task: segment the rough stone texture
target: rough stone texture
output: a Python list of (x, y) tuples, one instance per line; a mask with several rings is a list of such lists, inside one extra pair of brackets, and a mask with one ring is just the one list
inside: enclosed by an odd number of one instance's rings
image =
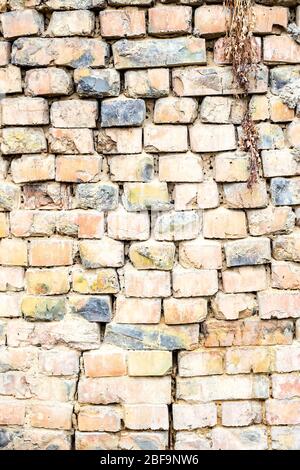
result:
[[(253, 39), (260, 60), (250, 77), (249, 96), (244, 98), (234, 79), (230, 61), (226, 54), (226, 28), (230, 14), (219, 0), (161, 0), (0, 0), (0, 97), (0, 448), (10, 450), (167, 450), (300, 450), (300, 158), (300, 51), (296, 34), (300, 24), (300, 0), (258, 0), (254, 6)], [(260, 164), (258, 181), (249, 188), (250, 156), (241, 148), (242, 124), (249, 100), (249, 111), (257, 129)]]

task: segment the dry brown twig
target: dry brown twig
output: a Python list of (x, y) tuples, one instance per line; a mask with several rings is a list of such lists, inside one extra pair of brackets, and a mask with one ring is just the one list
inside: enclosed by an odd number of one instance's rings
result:
[[(250, 76), (254, 74), (258, 62), (257, 51), (253, 38), (254, 15), (253, 8), (253, 0), (224, 0), (224, 7), (228, 10), (227, 31), (225, 55), (232, 62), (233, 76), (237, 85), (243, 92), (239, 94), (247, 95), (249, 90)], [(257, 181), (259, 169), (259, 154), (257, 146), (258, 142), (258, 138), (256, 126), (252, 119), (248, 104), (248, 109), (243, 120), (242, 125), (241, 148), (250, 154), (250, 175), (248, 181), (248, 187), (250, 187)]]

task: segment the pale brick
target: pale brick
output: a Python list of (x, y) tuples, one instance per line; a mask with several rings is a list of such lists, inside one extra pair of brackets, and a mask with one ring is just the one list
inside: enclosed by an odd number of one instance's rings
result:
[(53, 349), (49, 351), (39, 351), (39, 371), (47, 375), (52, 376), (69, 376), (78, 374), (79, 368), (79, 356), (78, 352), (70, 350), (57, 349)]
[(284, 136), (281, 126), (267, 122), (261, 122), (257, 124), (258, 141), (257, 146), (259, 150), (280, 149), (284, 148), (285, 141), (284, 140)]
[(225, 292), (229, 293), (259, 291), (267, 288), (267, 275), (266, 270), (264, 266), (243, 266), (240, 267), (228, 269), (222, 272), (223, 287)]
[(127, 429), (139, 430), (141, 429), (162, 430), (166, 430), (169, 428), (168, 409), (166, 405), (129, 405), (125, 404), (124, 407), (124, 423)]
[(300, 119), (296, 119), (298, 120), (295, 120), (288, 125), (287, 131), (287, 135), (288, 141), (292, 147), (296, 147), (296, 148), (300, 147), (300, 140), (299, 136), (300, 128)]
[(154, 228), (154, 238), (157, 240), (187, 240), (195, 238), (199, 235), (200, 230), (201, 226), (201, 220), (198, 213), (195, 211), (185, 211), (177, 212), (173, 211), (162, 215), (158, 216)]
[(164, 319), (166, 324), (183, 324), (196, 323), (204, 321), (207, 315), (207, 303), (205, 299), (198, 298), (196, 299), (177, 299), (171, 298), (169, 299), (165, 299), (163, 303), (164, 311)]
[(300, 315), (300, 295), (298, 292), (290, 291), (282, 291), (274, 289), (275, 290), (268, 290), (264, 292), (260, 292), (258, 295), (258, 301), (259, 307), (260, 317), (264, 319), (279, 318), (298, 318)]
[(299, 58), (300, 46), (295, 40), (288, 36), (273, 36), (271, 35), (264, 38), (264, 53), (263, 57), (265, 62), (270, 64), (279, 63), (297, 63)]
[(237, 208), (258, 208), (267, 206), (268, 202), (268, 196), (267, 192), (266, 183), (264, 179), (259, 179), (250, 189), (246, 183), (232, 183), (224, 184), (224, 198), (226, 203), (228, 207), (236, 209)]
[(12, 180), (16, 183), (24, 183), (29, 182), (40, 181), (55, 180), (55, 159), (54, 155), (34, 155), (25, 155), (18, 159), (14, 159), (11, 164)]
[(140, 269), (149, 269), (170, 270), (173, 268), (175, 253), (175, 245), (171, 243), (163, 242), (152, 241), (143, 242), (135, 243), (131, 244), (129, 251), (129, 256), (130, 260), (135, 268)]
[(298, 371), (300, 368), (300, 350), (296, 343), (294, 346), (287, 346), (277, 347), (274, 352), (275, 356), (275, 370), (278, 372), (289, 372)]
[(16, 185), (11, 183), (5, 182), (0, 182), (0, 211), (11, 211), (15, 209), (18, 209), (20, 204), (20, 195), (21, 197), (20, 188)]
[(216, 209), (212, 209), (204, 212), (203, 229), (203, 234), (205, 238), (217, 238), (221, 239), (226, 238), (243, 238), (247, 236), (246, 219), (244, 211), (236, 211), (232, 210), (222, 207)]
[(245, 153), (238, 151), (236, 152), (229, 152), (217, 154), (215, 158), (215, 178), (217, 182), (240, 182), (247, 181), (249, 177), (249, 156)]
[(2, 125), (31, 125), (48, 124), (49, 120), (48, 103), (42, 98), (30, 98), (24, 97), (22, 98), (8, 98), (2, 99), (1, 103), (2, 117)]
[(73, 91), (73, 86), (71, 77), (65, 70), (53, 67), (53, 68), (36, 69), (32, 69), (27, 71), (25, 77), (25, 94), (31, 96), (47, 96), (68, 95)]
[(148, 10), (149, 18), (148, 32), (152, 35), (162, 36), (176, 34), (184, 34), (191, 33), (192, 27), (192, 8), (188, 6), (157, 6)]
[(280, 399), (288, 399), (300, 397), (300, 377), (298, 373), (292, 373), (288, 374), (272, 374), (272, 394), (273, 398)]
[(271, 427), (272, 449), (277, 450), (300, 450), (300, 426), (277, 426), (275, 427)]
[(44, 29), (44, 21), (43, 16), (36, 11), (31, 9), (26, 10), (10, 12), (1, 14), (1, 21), (3, 36), (6, 38), (14, 38), (22, 36), (39, 35), (43, 33)]
[(244, 238), (246, 239), (235, 241), (231, 241), (224, 244), (225, 253), (226, 261), (227, 266), (231, 267), (235, 266), (252, 265), (263, 264), (271, 262), (271, 251), (270, 240), (267, 238), (262, 238), (258, 239), (254, 238)]
[(166, 271), (139, 271), (128, 265), (125, 270), (125, 295), (128, 297), (166, 297), (170, 296), (171, 291), (170, 282), (170, 273)]
[(91, 270), (75, 269), (72, 274), (73, 289), (74, 291), (82, 294), (86, 294), (90, 293), (95, 294), (102, 294), (117, 293), (119, 290), (119, 286), (117, 274), (114, 269), (105, 269)]
[(43, 236), (50, 236), (54, 234), (55, 228), (55, 212), (38, 211), (20, 210), (10, 212), (10, 217), (11, 233), (16, 237)]
[(98, 106), (96, 101), (78, 100), (73, 100), (61, 101), (57, 101), (53, 103), (51, 107), (50, 114), (51, 122), (54, 127), (73, 128), (92, 128), (96, 127), (96, 120), (98, 116)]
[(153, 180), (152, 182), (146, 183), (125, 183), (124, 186), (123, 203), (126, 210), (131, 211), (160, 210), (166, 210), (170, 208), (169, 196), (168, 192), (167, 183)]
[(284, 176), (291, 176), (295, 175), (300, 174), (300, 167), (299, 163), (295, 154), (287, 149), (282, 150), (270, 150), (262, 151), (262, 160), (264, 175), (265, 177)]
[(254, 9), (255, 20), (254, 31), (255, 33), (264, 34), (281, 32), (280, 27), (286, 29), (288, 21), (288, 9), (280, 6), (276, 6), (272, 7), (260, 5), (255, 5), (253, 11)]
[(134, 98), (159, 98), (168, 95), (170, 86), (169, 83), (169, 72), (167, 69), (157, 68), (158, 69), (153, 69), (137, 71), (129, 71), (125, 72), (125, 86), (124, 93), (128, 96)]
[(10, 128), (6, 128), (2, 130), (2, 137), (1, 150), (4, 155), (17, 154), (26, 154), (45, 152), (47, 148), (46, 139), (42, 128), (16, 127), (12, 127)]
[(173, 194), (174, 202), (175, 202), (174, 207), (176, 211), (181, 211), (196, 209), (198, 208), (197, 200), (198, 192), (198, 185), (191, 183), (186, 183), (184, 184), (176, 184), (174, 188)]
[(23, 289), (24, 285), (24, 269), (20, 267), (16, 267), (2, 266), (0, 269), (0, 292), (9, 291), (19, 291)]
[(142, 129), (140, 128), (118, 129), (120, 128), (110, 128), (108, 129), (103, 129), (98, 132), (97, 139), (97, 149), (99, 153), (110, 154), (134, 154), (142, 152)]
[(272, 249), (272, 254), (275, 259), (278, 260), (296, 261), (296, 262), (300, 261), (300, 235), (296, 232), (290, 235), (285, 235), (277, 237), (273, 240)]
[(206, 402), (218, 400), (231, 400), (252, 399), (256, 398), (261, 399), (269, 398), (269, 381), (267, 377), (261, 376), (242, 376), (236, 377), (223, 375), (225, 376), (191, 377), (193, 378), (177, 378), (177, 388), (176, 392), (177, 398), (192, 401), (201, 401)]
[(266, 401), (266, 420), (267, 424), (272, 425), (291, 425), (300, 424), (300, 399), (288, 400), (282, 400), (270, 399)]
[(76, 450), (83, 451), (104, 451), (113, 450), (118, 448), (119, 440), (119, 435), (115, 434), (103, 432), (82, 432), (76, 431), (75, 436), (75, 446)]
[(253, 95), (250, 100), (249, 104), (249, 108), (251, 115), (252, 119), (255, 121), (263, 121), (270, 118), (269, 105), (269, 101), (266, 95)]
[(63, 239), (45, 239), (41, 240), (32, 240), (30, 244), (29, 255), (29, 261), (32, 266), (56, 266), (71, 265), (73, 262), (73, 243), (71, 240)]
[(63, 404), (61, 403), (55, 403), (55, 405), (41, 404), (32, 405), (31, 409), (30, 424), (34, 427), (38, 427), (54, 429), (63, 429), (70, 430), (72, 426), (71, 422), (73, 407), (73, 405), (68, 403)]
[(168, 351), (128, 351), (128, 376), (162, 376), (171, 373), (172, 367), (172, 353)]
[(272, 351), (270, 348), (262, 347), (240, 348), (235, 348), (227, 349), (226, 354), (225, 365), (227, 374), (247, 374), (253, 372), (254, 374), (263, 373), (268, 373), (273, 370), (274, 360), (274, 356)]
[(228, 426), (240, 427), (241, 426), (249, 426), (255, 424), (260, 424), (262, 421), (262, 408), (261, 403), (253, 401), (243, 401), (241, 402), (228, 402), (222, 403), (222, 425), (227, 427)]
[(150, 231), (150, 222), (149, 217), (147, 212), (140, 212), (138, 213), (128, 212), (121, 206), (113, 211), (109, 212), (107, 217), (108, 231), (109, 236), (118, 240), (144, 240), (148, 239)]
[(212, 403), (210, 404), (173, 404), (173, 418), (174, 422), (173, 425), (175, 430), (188, 429), (194, 429), (208, 427), (212, 427), (217, 424), (217, 410), (216, 405)]
[(105, 38), (109, 38), (113, 39), (129, 37), (139, 37), (145, 35), (146, 31), (145, 15), (144, 11), (140, 10), (136, 8), (124, 8), (126, 9), (112, 10), (108, 10), (100, 12), (100, 24), (101, 36)]
[(203, 182), (198, 185), (197, 198), (197, 204), (199, 208), (204, 209), (208, 209), (215, 208), (220, 205), (219, 197), (219, 193), (218, 186), (214, 180), (209, 180)]
[(124, 245), (120, 242), (112, 239), (108, 237), (105, 237), (100, 240), (87, 240), (79, 242), (79, 252), (82, 264), (84, 268), (116, 267), (121, 267), (124, 263)]
[(22, 92), (21, 69), (12, 65), (8, 65), (7, 67), (0, 69), (0, 90), (1, 94), (6, 94)]
[(29, 296), (23, 296), (22, 300), (21, 309), (23, 315), (26, 320), (31, 321), (44, 321), (61, 320), (64, 316), (66, 312), (66, 307), (65, 300), (60, 297), (51, 297)]
[(0, 238), (4, 238), (8, 236), (9, 234), (9, 222), (6, 214), (4, 213), (0, 213)]
[(159, 181), (176, 182), (198, 182), (202, 181), (203, 177), (203, 169), (202, 161), (201, 157), (195, 154), (189, 152), (185, 154), (178, 154), (159, 156)]
[(271, 267), (271, 282), (273, 288), (286, 289), (300, 289), (300, 266), (296, 263), (281, 261), (273, 261)]
[(27, 242), (23, 240), (13, 239), (2, 239), (0, 242), (0, 262), (2, 265), (13, 266), (27, 266), (28, 263), (27, 258)]
[(251, 294), (225, 294), (222, 292), (218, 292), (216, 296), (211, 300), (211, 306), (216, 318), (221, 319), (232, 320), (236, 320), (240, 318), (248, 317), (256, 313), (257, 309), (257, 305), (254, 296)]
[(50, 21), (46, 33), (47, 36), (54, 36), (58, 37), (67, 36), (87, 36), (92, 35), (94, 31), (95, 19), (94, 13), (88, 11), (82, 10), (77, 11), (59, 12), (53, 12), (51, 16)]
[(166, 124), (161, 126), (157, 125), (147, 125), (144, 129), (144, 139), (145, 151), (150, 153), (171, 152), (184, 152), (188, 150), (187, 133), (187, 126), (182, 126), (168, 125)]
[(235, 130), (233, 125), (221, 125), (205, 124), (197, 123), (192, 126), (189, 130), (192, 151), (199, 152), (214, 152), (227, 150), (231, 150), (236, 148), (236, 143)]
[(214, 375), (218, 375), (223, 373), (223, 369), (224, 353), (219, 350), (208, 350), (201, 349), (190, 352), (185, 351), (179, 353), (178, 359), (179, 377), (186, 377)]
[(117, 42), (112, 46), (113, 52), (114, 62), (116, 69), (146, 68), (151, 67), (161, 67), (194, 64), (206, 64), (205, 40), (193, 37), (180, 37), (167, 41), (160, 39), (146, 39), (143, 41), (132, 41), (124, 39)]
[(270, 100), (270, 113), (271, 121), (276, 122), (288, 122), (293, 120), (295, 114), (293, 109), (289, 108), (287, 104), (283, 103), (283, 101), (279, 98), (274, 96)]
[(200, 107), (200, 112), (201, 122), (214, 123), (214, 124), (219, 123), (223, 124), (228, 123), (240, 124), (241, 123), (246, 110), (246, 105), (245, 101), (241, 99), (239, 100), (233, 99), (232, 97), (212, 96), (208, 96), (203, 98)]
[(207, 270), (203, 269), (199, 270), (195, 269), (188, 269), (177, 267), (172, 271), (173, 287), (173, 293), (174, 297), (190, 297), (205, 296), (212, 295), (216, 293), (218, 289), (218, 276), (216, 270)]
[(179, 261), (182, 266), (186, 268), (192, 267), (199, 269), (220, 269), (222, 266), (222, 254), (221, 245), (219, 242), (202, 239), (198, 239), (191, 241), (181, 242), (179, 245)]
[(186, 451), (187, 450), (211, 450), (211, 443), (209, 437), (210, 436), (198, 434), (197, 432), (187, 431), (180, 431), (182, 432), (177, 432), (175, 438), (174, 449), (178, 451), (182, 450)]
[(11, 47), (10, 43), (5, 41), (1, 41), (0, 48), (0, 65), (1, 67), (9, 64), (10, 60), (10, 57)]
[(115, 321), (118, 323), (159, 323), (161, 314), (161, 303), (160, 299), (143, 299), (127, 298), (122, 295), (118, 295), (116, 300), (116, 304)]
[(19, 293), (10, 294), (4, 293), (0, 293), (0, 318), (5, 317), (17, 317), (21, 316), (21, 297)]
[(72, 295), (68, 297), (69, 302), (69, 306), (72, 313), (80, 315), (87, 320), (91, 322), (108, 323), (112, 318), (112, 305), (110, 296), (89, 296)]
[(12, 401), (8, 401), (0, 400), (0, 425), (10, 425), (8, 426), (14, 425), (23, 426), (25, 418), (25, 406), (24, 402), (19, 402), (16, 400)]

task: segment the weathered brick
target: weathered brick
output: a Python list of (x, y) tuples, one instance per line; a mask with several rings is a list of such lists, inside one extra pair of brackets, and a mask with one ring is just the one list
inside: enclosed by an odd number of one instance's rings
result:
[(19, 293), (10, 294), (6, 293), (0, 293), (0, 317), (17, 317), (21, 316), (21, 312), (20, 308), (21, 304), (21, 297)]
[(168, 351), (128, 351), (128, 376), (162, 376), (171, 373), (172, 367), (172, 353)]
[(109, 158), (109, 165), (111, 176), (112, 181), (132, 181), (148, 182), (152, 180), (154, 175), (154, 161), (153, 156), (142, 153), (143, 154), (137, 155), (120, 155)]
[(199, 325), (195, 324), (180, 326), (169, 326), (162, 323), (158, 325), (133, 325), (119, 324), (112, 322), (107, 325), (105, 333), (104, 342), (127, 349), (142, 350), (165, 350), (170, 351), (182, 349), (194, 349), (198, 343), (199, 329)]
[(1, 23), (3, 35), (6, 38), (16, 38), (22, 36), (39, 35), (43, 33), (44, 29), (44, 22), (43, 15), (39, 14), (36, 10), (28, 9), (29, 10), (12, 11), (1, 14)]
[(142, 125), (146, 115), (146, 108), (145, 103), (142, 99), (120, 98), (110, 98), (102, 101), (101, 106), (101, 127), (128, 126), (138, 126)]
[(256, 374), (261, 373), (268, 373), (272, 371), (274, 363), (274, 358), (272, 350), (269, 348), (263, 347), (259, 347), (243, 348), (232, 348), (227, 350), (226, 353), (225, 365), (227, 374), (247, 374), (252, 372)]
[(292, 147), (296, 147), (296, 148), (300, 147), (300, 140), (299, 136), (300, 128), (300, 119), (299, 119), (292, 121), (288, 126), (287, 131), (287, 135), (288, 141)]
[(256, 317), (252, 317), (244, 320), (232, 322), (211, 320), (206, 322), (207, 332), (205, 340), (205, 347), (232, 346), (255, 346), (281, 344), (291, 344), (293, 336), (293, 323), (288, 320), (270, 320), (266, 321), (260, 320)]
[(244, 266), (235, 268), (229, 269), (222, 272), (222, 278), (224, 291), (227, 293), (244, 292), (258, 291), (263, 290), (267, 288), (267, 274), (264, 266)]
[(192, 401), (202, 401), (206, 402), (218, 400), (225, 400), (258, 399), (269, 398), (269, 381), (267, 377), (261, 376), (242, 376), (236, 377), (223, 375), (225, 376), (191, 377), (193, 378), (177, 378), (177, 388), (176, 392), (177, 398)]
[(49, 123), (49, 117), (48, 104), (46, 100), (42, 98), (20, 97), (22, 98), (5, 98), (1, 100), (2, 122), (3, 125), (41, 125)]
[(79, 100), (73, 99), (75, 100), (58, 101), (54, 102), (51, 107), (50, 114), (51, 123), (54, 127), (73, 128), (91, 128), (96, 127), (96, 122), (98, 115), (98, 106), (96, 101), (86, 101)]
[(73, 261), (73, 241), (65, 239), (44, 239), (42, 240), (35, 240), (31, 241), (30, 245), (29, 254), (29, 261), (32, 266), (54, 266), (71, 265)]
[(211, 442), (209, 436), (205, 435), (199, 434), (195, 431), (196, 432), (190, 431), (182, 431), (176, 433), (174, 447), (175, 450), (211, 450)]
[(226, 261), (227, 266), (234, 266), (253, 265), (269, 263), (271, 260), (271, 253), (270, 240), (267, 238), (262, 238), (258, 239), (254, 238), (247, 238), (237, 241), (232, 241), (225, 243), (224, 247), (225, 251)]
[(185, 351), (179, 353), (178, 359), (179, 377), (186, 377), (214, 375), (218, 375), (223, 373), (223, 367), (224, 353), (219, 350), (208, 350), (201, 349), (190, 352)]
[(249, 177), (249, 156), (243, 152), (238, 151), (236, 152), (228, 152), (217, 154), (215, 158), (215, 180), (218, 182), (240, 182), (247, 181)]
[(214, 152), (218, 151), (231, 150), (236, 148), (236, 143), (235, 130), (233, 125), (223, 125), (203, 124), (199, 123), (193, 125), (189, 130), (192, 151), (199, 152)]
[(260, 424), (262, 421), (262, 407), (259, 402), (251, 401), (246, 401), (242, 402), (228, 402), (222, 403), (222, 426), (249, 426), (253, 424)]
[(0, 425), (16, 425), (20, 426), (24, 425), (25, 415), (25, 406), (24, 402), (17, 401), (17, 400), (12, 401), (8, 401), (0, 400)]
[(192, 123), (196, 119), (197, 115), (197, 111), (198, 105), (197, 101), (191, 98), (186, 98), (168, 97), (166, 98), (161, 98), (156, 101), (155, 105), (153, 121), (158, 124), (179, 123)]
[(131, 429), (137, 430), (141, 429), (164, 430), (169, 429), (168, 409), (166, 405), (129, 405), (125, 404), (124, 407), (124, 421), (126, 428)]
[(100, 178), (101, 167), (102, 159), (96, 155), (92, 156), (71, 156), (58, 156), (56, 159), (56, 181), (71, 182), (79, 183), (82, 182), (89, 182), (98, 181)]
[(94, 147), (93, 134), (91, 129), (78, 129), (50, 128), (48, 134), (49, 150), (54, 153), (61, 154), (94, 154)]
[(144, 68), (196, 64), (206, 64), (205, 40), (193, 37), (186, 38), (182, 37), (166, 41), (162, 39), (147, 39), (143, 41), (132, 41), (124, 39), (117, 42), (113, 45), (113, 50), (114, 62), (116, 69)]
[(68, 293), (70, 286), (68, 269), (64, 268), (54, 268), (52, 269), (27, 269), (25, 277), (26, 281), (27, 293), (35, 295), (54, 295)]
[(162, 36), (176, 34), (184, 34), (191, 33), (192, 27), (192, 8), (188, 6), (157, 6), (148, 10), (149, 18), (148, 32), (152, 35)]
[(266, 420), (267, 424), (272, 425), (289, 425), (300, 424), (300, 399), (290, 400), (282, 400), (270, 399), (266, 401)]
[(300, 351), (297, 343), (293, 346), (283, 346), (275, 348), (274, 355), (275, 353), (275, 365), (274, 369), (278, 372), (291, 372), (299, 370), (300, 362)]
[(212, 445), (214, 450), (242, 450), (246, 451), (253, 450), (268, 450), (268, 442), (267, 431), (265, 427), (253, 426), (241, 429), (231, 428), (217, 427), (212, 430)]
[(239, 124), (241, 123), (246, 110), (246, 105), (245, 101), (241, 99), (239, 100), (233, 99), (232, 97), (212, 96), (207, 96), (203, 98), (200, 107), (200, 116), (202, 122), (213, 123), (215, 124), (218, 123), (224, 124), (229, 123)]
[(220, 319), (233, 320), (248, 317), (256, 313), (257, 307), (256, 301), (252, 294), (226, 294), (222, 292), (218, 292), (216, 296), (211, 300), (211, 306), (216, 318)]
[(300, 261), (300, 237), (296, 231), (294, 234), (289, 235), (285, 235), (277, 237), (273, 240), (272, 247), (272, 256), (277, 260), (297, 261), (296, 262)]
[(20, 189), (17, 185), (10, 183), (4, 182), (0, 182), (0, 211), (11, 211), (15, 209), (18, 209), (20, 204), (20, 195), (21, 197)]
[(164, 182), (153, 181), (148, 183), (125, 183), (124, 187), (123, 202), (126, 210), (131, 211), (143, 211), (148, 209), (155, 210), (166, 210), (170, 208), (169, 197), (168, 191), (167, 184)]
[(283, 102), (279, 97), (278, 97), (273, 96), (270, 100), (270, 113), (271, 121), (276, 122), (288, 122), (293, 120), (294, 116), (294, 110), (288, 107), (288, 105), (284, 103)]
[(266, 95), (253, 95), (250, 100), (249, 104), (249, 108), (251, 115), (252, 119), (255, 121), (260, 121), (265, 120), (270, 118), (269, 105), (269, 101)]
[(72, 80), (70, 75), (65, 70), (53, 67), (52, 68), (33, 69), (26, 71), (25, 80), (25, 94), (31, 96), (47, 96), (68, 95), (72, 92), (73, 88)]
[(108, 377), (121, 376), (126, 375), (127, 371), (126, 360), (126, 353), (123, 351), (116, 348), (110, 347), (105, 346), (97, 351), (91, 351), (84, 353), (83, 357), (84, 359), (84, 363), (85, 375), (88, 377)]
[(14, 41), (12, 48), (12, 63), (16, 65), (34, 67), (46, 66), (50, 65), (65, 66), (72, 68), (87, 67), (104, 67), (108, 54), (108, 45), (99, 39), (85, 38), (73, 38), (20, 38)]
[(50, 155), (44, 154), (38, 155), (34, 154), (32, 155), (25, 155), (18, 159), (14, 159), (11, 164), (11, 168), (12, 178), (15, 183), (22, 183), (38, 181), (53, 180), (55, 179), (55, 159), (54, 155)]
[(49, 236), (54, 234), (55, 228), (55, 213), (53, 212), (39, 211), (21, 210), (11, 211), (10, 217), (11, 233), (16, 237), (44, 236)]
[(94, 31), (95, 19), (95, 14), (89, 11), (81, 10), (79, 11), (57, 12), (53, 12), (51, 16), (49, 24), (47, 28), (46, 35), (59, 37), (66, 36), (87, 36), (92, 35)]
[(297, 63), (299, 58), (300, 46), (295, 40), (288, 36), (273, 36), (272, 35), (264, 37), (264, 53), (263, 57), (265, 62), (270, 64), (277, 63)]
[(79, 431), (102, 431), (115, 432), (121, 430), (121, 415), (120, 411), (117, 407), (109, 406), (85, 406), (80, 408), (78, 416), (78, 427)]
[(204, 212), (203, 227), (203, 234), (205, 238), (220, 238), (218, 239), (227, 238), (243, 238), (247, 236), (246, 219), (244, 211), (236, 211), (232, 210), (222, 207), (214, 209), (208, 210)]
[(100, 12), (100, 24), (101, 36), (105, 38), (109, 38), (113, 39), (129, 37), (139, 37), (145, 35), (146, 31), (145, 15), (144, 11), (140, 10), (136, 8), (123, 8), (125, 9), (113, 10), (108, 10)]
[(300, 266), (296, 263), (281, 261), (273, 261), (271, 268), (271, 279), (272, 287), (283, 289), (300, 289)]
[(91, 240), (81, 241), (79, 245), (79, 252), (82, 264), (86, 268), (114, 267), (121, 267), (124, 263), (124, 245), (120, 242), (112, 239), (108, 237), (105, 237), (100, 240)]
[(277, 450), (299, 450), (300, 446), (300, 426), (276, 426), (275, 427), (271, 427), (272, 449)]
[(174, 297), (190, 297), (205, 296), (212, 295), (217, 292), (218, 288), (218, 278), (216, 270), (207, 270), (203, 269), (199, 270), (195, 269), (188, 269), (177, 267), (172, 271), (173, 287), (173, 293)]
[(226, 31), (227, 25), (226, 21), (229, 21), (229, 15), (227, 10), (224, 6), (220, 5), (202, 5), (195, 10), (195, 25), (194, 34), (209, 38), (216, 37), (223, 35)]
[(206, 319), (207, 313), (207, 303), (205, 299), (199, 299), (201, 298), (193, 299), (177, 299), (171, 298), (169, 299), (165, 299), (163, 303), (164, 311), (164, 319), (166, 324), (180, 324), (197, 323), (202, 321)]
[(187, 240), (192, 239), (197, 237), (200, 231), (201, 225), (201, 219), (196, 211), (173, 211), (161, 215), (157, 217), (154, 228), (154, 238), (157, 240)]
[(19, 291), (23, 289), (24, 285), (24, 268), (19, 267), (0, 266), (0, 292), (11, 291)]
[[(215, 208), (220, 205), (219, 193), (218, 186), (214, 180), (209, 180), (203, 182), (198, 185), (197, 198), (197, 206), (202, 209), (206, 209)], [(175, 203), (176, 206), (176, 200)]]
[(124, 93), (128, 96), (134, 98), (159, 98), (168, 95), (170, 86), (169, 83), (169, 71), (166, 69), (154, 69), (135, 71), (125, 71), (125, 86)]
[(90, 293), (97, 294), (102, 294), (117, 293), (119, 290), (119, 286), (117, 274), (114, 269), (107, 269), (89, 270), (77, 269), (72, 272), (73, 291), (84, 294)]
[(43, 129), (39, 128), (19, 127), (12, 127), (8, 128), (4, 128), (2, 131), (2, 137), (1, 150), (4, 155), (17, 154), (24, 154), (39, 153), (47, 150), (46, 140)]
[(298, 373), (292, 373), (288, 374), (272, 374), (272, 394), (273, 398), (280, 399), (288, 399), (300, 397), (300, 379)]
[(87, 320), (91, 322), (108, 323), (112, 318), (112, 307), (111, 298), (108, 296), (89, 296), (85, 295), (81, 296), (77, 295), (71, 295), (68, 299), (71, 312), (75, 314), (80, 315)]
[(186, 429), (194, 429), (208, 427), (213, 427), (217, 422), (217, 409), (215, 404), (211, 403), (204, 403), (202, 404), (173, 404), (173, 410), (174, 428), (175, 430)]
[(148, 242), (135, 243), (130, 246), (129, 257), (131, 261), (135, 268), (140, 269), (150, 269), (171, 270), (173, 266), (174, 262), (175, 250), (175, 245), (170, 243), (164, 243), (154, 241)]
[(98, 132), (97, 139), (97, 149), (99, 153), (110, 154), (134, 154), (142, 152), (142, 129), (138, 128), (121, 129), (117, 128), (110, 128), (108, 129), (103, 129)]
[(125, 270), (125, 295), (129, 297), (168, 297), (170, 294), (170, 273), (166, 271), (147, 271), (137, 270), (132, 267), (128, 265)]
[(179, 261), (182, 266), (186, 268), (192, 267), (199, 269), (220, 269), (222, 266), (222, 255), (221, 246), (219, 242), (201, 239), (195, 239), (197, 240), (182, 242), (179, 245)]
[(9, 64), (10, 60), (11, 47), (10, 43), (5, 41), (1, 41), (0, 48), (0, 65), (1, 67)]
[(116, 304), (115, 321), (118, 323), (129, 323), (133, 324), (138, 323), (146, 324), (148, 323), (152, 324), (159, 323), (161, 315), (161, 300), (159, 299), (128, 298), (127, 298), (122, 295), (118, 295), (116, 299)]
[(9, 234), (9, 222), (6, 214), (4, 213), (0, 213), (0, 238), (4, 238), (8, 236)]
[(186, 154), (176, 154), (160, 156), (159, 159), (159, 181), (176, 182), (198, 182), (202, 181), (203, 177), (203, 169), (202, 161), (201, 157), (191, 152), (187, 152)]
[(228, 207), (233, 208), (258, 208), (267, 206), (268, 202), (268, 197), (265, 180), (259, 179), (250, 189), (246, 183), (232, 183), (224, 184), (224, 198), (226, 202)]
[(272, 179), (270, 188), (271, 192), (271, 197), (274, 205), (278, 206), (291, 205), (296, 205), (300, 204), (300, 177), (290, 178), (277, 177)]
[[(214, 44), (214, 63), (218, 65), (226, 65), (232, 63), (232, 57), (228, 56), (227, 50), (228, 51), (229, 40), (227, 37), (223, 37), (216, 40)], [(261, 59), (261, 49), (262, 51), (261, 42), (261, 38), (257, 37), (251, 37), (251, 45), (253, 52), (253, 57), (252, 59), (253, 63), (258, 63)]]
[(276, 33), (281, 31), (279, 27), (286, 29), (288, 20), (288, 9), (280, 6), (272, 6), (272, 7), (261, 5), (255, 5), (253, 11), (254, 11), (255, 19), (254, 32), (261, 34)]
[(50, 376), (67, 376), (76, 375), (79, 370), (79, 356), (78, 352), (66, 349), (67, 350), (57, 349), (53, 349), (48, 351), (39, 351), (39, 370), (43, 373)]
[(109, 182), (91, 183), (86, 183), (80, 184), (76, 186), (75, 194), (77, 202), (77, 206), (83, 209), (95, 209), (100, 211), (107, 210), (112, 210), (116, 208), (118, 204), (118, 186), (108, 181)]
[(75, 436), (75, 446), (76, 450), (82, 451), (111, 450), (118, 448), (119, 439), (118, 435), (110, 433), (102, 432), (82, 432), (76, 431)]
[(274, 318), (287, 318), (291, 317), (298, 318), (300, 315), (300, 294), (296, 292), (290, 291), (281, 291), (276, 289), (274, 290), (268, 290), (264, 292), (260, 292), (258, 295), (258, 299), (259, 307), (260, 317), (265, 319)]
[(198, 208), (197, 200), (198, 192), (199, 185), (191, 183), (187, 183), (183, 184), (175, 184), (173, 193), (174, 203), (174, 207), (175, 211), (181, 211), (196, 209)]
[(300, 174), (300, 168), (299, 163), (295, 154), (287, 149), (282, 150), (267, 150), (262, 152), (262, 159), (264, 175), (265, 177), (284, 176), (291, 176), (295, 175)]
[(50, 297), (28, 296), (24, 296), (22, 300), (21, 310), (26, 320), (31, 321), (44, 321), (61, 320), (65, 314), (66, 310), (65, 303), (64, 299), (57, 297)]
[(8, 65), (5, 69), (4, 67), (0, 69), (0, 90), (1, 94), (6, 94), (22, 92), (21, 73), (21, 69), (12, 65)]
[(293, 212), (291, 208), (287, 207), (275, 207), (269, 206), (266, 209), (252, 210), (247, 211), (247, 215), (249, 227), (249, 231), (251, 235), (255, 236), (262, 235), (267, 235), (274, 234), (282, 232), (288, 232), (292, 230), (294, 226), (295, 222), (295, 217)]
[(118, 96), (120, 92), (120, 76), (118, 72), (114, 69), (106, 69), (102, 70), (100, 69), (80, 68), (74, 70), (74, 81), (76, 85), (77, 93), (81, 96), (106, 97), (111, 96)]
[[(149, 432), (145, 431), (139, 432), (132, 432), (122, 431), (121, 434), (119, 445), (121, 449), (132, 450), (166, 450), (168, 443), (168, 433), (163, 431), (161, 432)], [(148, 1), (150, 0), (142, 0), (142, 2)], [(140, 0), (134, 0), (136, 2)], [(118, 0), (119, 2), (122, 0)]]

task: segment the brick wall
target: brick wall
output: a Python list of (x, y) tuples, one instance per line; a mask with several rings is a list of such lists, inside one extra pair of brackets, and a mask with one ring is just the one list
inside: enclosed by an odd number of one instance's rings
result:
[(1, 0), (0, 82), (1, 104), (0, 212), (0, 445), (1, 449), (300, 449), (300, 176), (300, 92), (300, 49), (299, 38), (300, 18), (299, 0), (266, 0), (255, 6), (255, 39), (260, 62), (250, 84), (250, 109), (257, 126), (262, 163), (258, 182), (249, 190), (249, 156), (239, 149), (240, 126), (247, 106), (246, 98), (236, 99), (237, 88), (223, 47), (227, 13), (220, 2), (182, 0), (172, 4), (139, 0), (88, 0)]

